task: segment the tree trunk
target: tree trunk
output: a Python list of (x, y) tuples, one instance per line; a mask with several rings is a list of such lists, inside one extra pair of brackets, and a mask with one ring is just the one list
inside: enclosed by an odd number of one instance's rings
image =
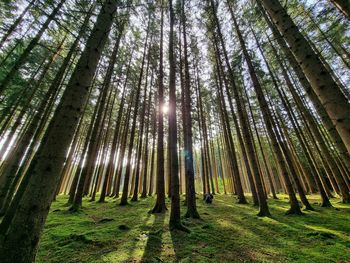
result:
[[(150, 86), (150, 90), (147, 102), (148, 103), (147, 108), (147, 121), (145, 137), (146, 136), (145, 142), (144, 159), (142, 166), (143, 168), (142, 175), (143, 173), (142, 180), (142, 191), (141, 198), (146, 198), (147, 196), (147, 177), (148, 173), (149, 153), (149, 144), (148, 146), (149, 140), (149, 132), (151, 124), (151, 111), (152, 97), (153, 93), (152, 88), (154, 84), (153, 82), (154, 74), (153, 70), (152, 69)], [(152, 183), (151, 181), (150, 184)]]
[(79, 61), (63, 95), (61, 102), (49, 126), (44, 139), (27, 173), (31, 175), (31, 179), (23, 194), (19, 204), (21, 209), (16, 210), (9, 226), (5, 231), (1, 232), (3, 236), (0, 248), (0, 261), (5, 262), (34, 262), (40, 237), (57, 185), (60, 180), (60, 174), (62, 170), (66, 155), (66, 151), (69, 146), (80, 117), (82, 108), (87, 98), (91, 81), (95, 73), (96, 68), (109, 34), (117, 4), (117, 1), (108, 1), (103, 5), (94, 27)]
[[(332, 77), (310, 45), (289, 16), (278, 0), (256, 0), (261, 2), (271, 17), (274, 23), (286, 40), (289, 45), (291, 50), (301, 67), (306, 76), (309, 80), (313, 90), (319, 98), (323, 106), (330, 117), (333, 123), (349, 152), (350, 150), (350, 107), (348, 101)], [(350, 200), (345, 201), (350, 202)]]
[[(157, 172), (156, 170), (157, 175), (156, 184), (157, 198), (156, 203), (153, 209), (152, 208), (152, 213), (164, 213), (167, 209), (165, 203), (165, 193), (164, 170), (164, 118), (162, 109), (164, 105), (164, 85), (163, 80), (164, 82), (163, 61), (163, 34), (164, 16), (164, 12), (162, 7), (161, 14), (160, 37), (159, 61), (158, 84), (158, 123), (157, 130), (158, 128), (157, 135), (158, 133), (157, 142)], [(163, 8), (163, 0), (161, 0), (161, 5)]]
[(176, 61), (174, 49), (174, 38), (176, 33), (174, 31), (175, 14), (174, 13), (172, 0), (169, 0), (170, 29), (169, 36), (169, 67), (170, 65), (169, 74), (169, 108), (168, 113), (169, 135), (169, 139), (168, 143), (169, 147), (170, 163), (170, 173), (171, 187), (170, 191), (171, 195), (171, 209), (169, 223), (170, 230), (175, 230), (175, 229), (184, 231), (188, 232), (190, 231), (181, 224), (179, 184), (179, 167), (178, 162), (177, 137), (177, 121), (176, 110), (177, 106), (176, 99)]
[(246, 61), (248, 66), (249, 72), (257, 97), (265, 122), (267, 130), (273, 146), (276, 158), (278, 159), (279, 166), (281, 170), (284, 180), (285, 185), (287, 189), (290, 201), (291, 209), (286, 213), (291, 214), (300, 214), (302, 213), (299, 206), (291, 181), (289, 177), (288, 170), (287, 166), (283, 157), (279, 142), (281, 141), (278, 134), (274, 132), (273, 127), (275, 127), (275, 124), (271, 116), (272, 116), (270, 109), (269, 109), (261, 86), (252, 63), (248, 52), (241, 34), (238, 34), (240, 44), (243, 51), (244, 57)]
[(148, 196), (152, 196), (153, 192), (154, 176), (154, 170), (155, 164), (154, 160), (155, 158), (155, 154), (156, 150), (155, 149), (156, 137), (157, 121), (156, 114), (156, 110), (155, 107), (152, 116), (152, 150), (151, 158), (150, 163), (151, 161), (150, 174), (149, 183)]
[[(144, 67), (146, 56), (146, 51), (148, 46), (148, 42), (150, 27), (150, 15), (149, 17), (148, 26), (147, 28), (146, 37), (144, 45), (143, 54), (140, 73), (139, 75), (138, 84), (136, 90), (136, 92), (134, 108), (132, 124), (130, 134), (130, 140), (128, 148), (127, 164), (126, 165), (124, 179), (123, 191), (120, 203), (120, 205), (126, 205), (127, 203), (129, 182), (131, 170), (131, 160), (134, 143), (134, 139), (136, 130), (136, 124), (138, 113), (138, 106), (141, 90), (142, 81), (143, 77)], [(142, 134), (140, 134), (141, 144), (142, 142)], [(137, 193), (137, 187), (135, 187), (136, 189), (136, 195)], [(138, 160), (135, 161), (138, 162)], [(138, 173), (138, 171), (135, 172)]]
[(2, 37), (0, 41), (0, 48), (1, 50), (6, 41), (16, 29), (22, 21), (24, 17), (31, 8), (33, 7), (36, 0), (31, 0), (26, 7), (19, 16), (8, 29), (4, 35)]
[(330, 0), (339, 11), (349, 20), (350, 20), (350, 2), (347, 0)]
[(21, 66), (25, 63), (27, 58), (30, 54), (39, 41), (41, 37), (48, 27), (51, 22), (55, 19), (55, 17), (62, 7), (66, 0), (61, 0), (59, 3), (53, 10), (39, 30), (35, 36), (30, 42), (19, 58), (17, 59), (15, 63), (11, 69), (1, 81), (0, 84), (0, 95), (3, 93), (14, 76)]

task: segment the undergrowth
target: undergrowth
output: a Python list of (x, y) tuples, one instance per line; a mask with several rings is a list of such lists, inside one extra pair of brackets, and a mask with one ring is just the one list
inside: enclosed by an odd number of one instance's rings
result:
[[(149, 197), (122, 207), (118, 206), (119, 201), (111, 198), (102, 204), (85, 200), (83, 209), (77, 213), (68, 213), (66, 204), (67, 196), (59, 196), (52, 206), (41, 241), (37, 259), (38, 263), (64, 262), (197, 262), (350, 262), (350, 206), (341, 204), (338, 199), (332, 199), (334, 208), (319, 208), (320, 199), (316, 196), (309, 196), (310, 201), (317, 210), (312, 212), (306, 211), (304, 216), (285, 216), (288, 206), (287, 196), (279, 195), (279, 200), (269, 200), (269, 205), (272, 217), (266, 218), (257, 217), (257, 208), (252, 206), (252, 201), (247, 205), (236, 204), (233, 195), (216, 195), (213, 204), (209, 205), (204, 204), (201, 198), (197, 199), (198, 209), (202, 219), (183, 219), (183, 224), (191, 230), (190, 234), (176, 231), (170, 232), (168, 226), (169, 210), (166, 214), (156, 215), (148, 213), (155, 201), (154, 197)], [(187, 210), (182, 206), (182, 215)], [(169, 199), (167, 205), (170, 210)]]

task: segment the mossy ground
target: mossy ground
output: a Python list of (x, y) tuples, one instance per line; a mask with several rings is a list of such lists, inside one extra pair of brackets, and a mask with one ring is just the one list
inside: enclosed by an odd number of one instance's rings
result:
[[(312, 212), (305, 212), (305, 216), (288, 216), (284, 215), (288, 207), (288, 199), (281, 194), (278, 200), (268, 200), (272, 218), (260, 218), (256, 216), (258, 209), (250, 204), (246, 205), (236, 204), (233, 195), (216, 195), (213, 204), (209, 205), (203, 204), (201, 198), (197, 199), (198, 207), (201, 216), (201, 220), (183, 219), (184, 224), (191, 230), (190, 234), (179, 232), (170, 232), (168, 226), (169, 212), (162, 215), (154, 215), (148, 213), (155, 201), (153, 197), (130, 203), (130, 205), (122, 207), (118, 206), (118, 200), (109, 199), (103, 204), (85, 201), (83, 210), (78, 213), (71, 213), (67, 211), (66, 203), (67, 197), (61, 196), (53, 203), (41, 241), (37, 259), (39, 263), (63, 262), (197, 262), (350, 262), (350, 206), (341, 204), (338, 199), (331, 199), (335, 208), (322, 208), (318, 206), (319, 200), (318, 196), (308, 196), (316, 211)], [(169, 200), (167, 200), (168, 209), (170, 207)], [(184, 206), (181, 213), (185, 212)]]

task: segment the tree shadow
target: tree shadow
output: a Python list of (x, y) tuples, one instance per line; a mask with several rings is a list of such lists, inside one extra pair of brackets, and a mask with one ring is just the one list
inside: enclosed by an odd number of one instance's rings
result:
[(161, 262), (160, 257), (162, 250), (162, 237), (164, 230), (164, 225), (166, 214), (153, 214), (154, 218), (154, 221), (147, 235), (147, 241), (141, 261), (141, 262), (145, 263), (152, 262)]
[[(273, 255), (277, 257), (289, 257), (295, 260), (309, 257), (315, 260), (329, 260), (333, 253), (331, 246), (337, 246), (338, 249), (347, 246), (349, 239), (347, 235), (348, 228), (343, 227), (347, 225), (345, 220), (346, 214), (342, 218), (342, 214), (338, 215), (336, 221), (340, 223), (338, 227), (333, 218), (335, 210), (331, 210), (327, 208), (318, 208), (317, 212), (307, 211), (305, 216), (297, 216), (285, 215), (285, 212), (288, 208), (288, 202), (274, 201), (274, 205), (270, 206), (273, 217), (263, 218), (254, 217), (246, 211), (240, 211), (239, 215), (234, 215), (230, 216), (229, 221), (232, 225), (226, 227), (226, 232), (231, 230), (232, 226), (239, 226), (239, 230), (236, 236), (242, 239), (246, 240), (248, 236), (251, 241), (249, 245), (253, 253), (264, 255)], [(326, 250), (329, 255), (322, 255), (321, 250)], [(302, 243), (306, 245), (301, 247), (296, 244)], [(348, 209), (344, 208), (342, 211), (346, 213)], [(266, 244), (260, 247), (255, 244)], [(221, 210), (224, 206), (216, 209)], [(310, 249), (313, 250), (310, 256)], [(217, 219), (218, 224), (221, 219)]]
[[(133, 257), (133, 255), (137, 247), (136, 248), (136, 243), (141, 239), (143, 234), (142, 234), (138, 237), (134, 237), (130, 243), (131, 243), (130, 248), (128, 252), (128, 256), (129, 254), (130, 256), (129, 260), (132, 261)], [(140, 224), (141, 227), (148, 221), (151, 215), (149, 214), (147, 214), (147, 217), (142, 221), (144, 222)], [(141, 230), (140, 228), (139, 230)]]
[[(190, 226), (191, 233), (175, 230), (170, 232), (170, 236), (174, 251), (174, 262), (251, 262), (255, 260), (246, 248), (242, 248), (237, 249), (238, 245), (235, 240), (227, 239), (227, 234), (225, 237), (219, 233), (232, 233), (232, 229), (228, 229), (222, 226), (214, 220), (212, 215), (208, 215), (206, 218), (196, 219), (187, 219), (185, 226)], [(223, 253), (222, 251), (227, 251)], [(226, 242), (231, 241), (233, 242)]]
[(170, 234), (173, 245), (174, 250), (175, 254), (175, 262), (178, 262), (186, 256), (186, 253), (184, 253), (184, 244), (183, 240), (187, 238), (185, 237), (189, 234), (182, 231), (176, 230), (172, 230), (174, 231), (170, 231)]

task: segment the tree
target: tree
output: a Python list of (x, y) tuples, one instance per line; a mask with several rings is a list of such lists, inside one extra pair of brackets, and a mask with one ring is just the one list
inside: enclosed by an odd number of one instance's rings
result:
[[(27, 173), (31, 175), (30, 180), (19, 202), (21, 209), (17, 209), (10, 221), (11, 225), (6, 230), (2, 229), (1, 236), (1, 241), (0, 257), (2, 262), (23, 262), (34, 261), (39, 239), (58, 183), (60, 179), (59, 177), (65, 158), (65, 154), (73, 135), (81, 113), (81, 108), (84, 104), (88, 93), (90, 84), (93, 77), (104, 46), (107, 40), (117, 6), (117, 1), (107, 1), (102, 7), (91, 34), (87, 42), (86, 47), (80, 58), (64, 94), (59, 107), (47, 131), (44, 139)], [(6, 222), (5, 217), (2, 223)], [(60, 143), (60, 147), (56, 146)]]
[(169, 138), (168, 142), (169, 148), (170, 161), (171, 199), (171, 210), (169, 224), (170, 228), (172, 229), (187, 230), (182, 226), (181, 222), (179, 186), (179, 170), (178, 161), (177, 138), (177, 134), (176, 97), (176, 64), (175, 66), (176, 59), (174, 55), (174, 36), (175, 34), (174, 29), (175, 17), (172, 0), (169, 0), (170, 27), (169, 38), (169, 63), (170, 67), (169, 76), (169, 109), (168, 113), (169, 133)]
[[(179, 47), (180, 49), (179, 53), (180, 57), (180, 71), (183, 101), (182, 100), (183, 106), (182, 114), (184, 144), (185, 160), (185, 167), (186, 189), (186, 202), (187, 208), (186, 217), (199, 218), (199, 215), (197, 211), (196, 205), (195, 186), (193, 160), (193, 148), (192, 129), (191, 106), (191, 98), (189, 66), (188, 55), (186, 25), (185, 2), (186, 1), (182, 0), (180, 4), (181, 10), (180, 23), (182, 26), (182, 36), (179, 37), (180, 41)], [(182, 59), (181, 44), (181, 39), (183, 39), (183, 53), (184, 57)]]
[(59, 3), (53, 10), (39, 30), (36, 35), (30, 42), (19, 58), (17, 60), (11, 69), (1, 81), (0, 84), (0, 95), (2, 94), (18, 70), (26, 61), (26, 60), (30, 53), (37, 44), (41, 37), (57, 14), (62, 7), (66, 0), (61, 0)]
[[(167, 209), (165, 203), (165, 194), (164, 171), (164, 119), (163, 115), (164, 99), (164, 85), (163, 80), (164, 76), (163, 67), (163, 36), (164, 16), (164, 12), (162, 7), (161, 9), (160, 37), (159, 60), (158, 85), (158, 108), (157, 112), (158, 116), (157, 135), (157, 157), (156, 184), (156, 188), (157, 198), (156, 203), (153, 209), (152, 208), (152, 213), (164, 213)], [(163, 0), (160, 1), (160, 6), (163, 7)]]
[[(243, 53), (245, 59), (248, 66), (249, 72), (260, 106), (265, 122), (268, 133), (270, 138), (272, 142), (273, 148), (281, 170), (286, 188), (289, 196), (291, 208), (287, 213), (290, 214), (301, 214), (301, 211), (293, 189), (291, 180), (289, 176), (288, 169), (287, 165), (283, 157), (283, 154), (281, 150), (283, 147), (279, 142), (283, 141), (279, 138), (279, 134), (274, 131), (275, 124), (272, 118), (272, 114), (269, 108), (264, 94), (260, 83), (248, 52), (244, 41), (242, 36), (239, 30), (236, 30), (238, 35), (239, 40)], [(285, 156), (286, 159), (290, 157)], [(289, 168), (292, 169), (291, 165)]]
[(298, 28), (282, 6), (278, 0), (259, 0), (271, 17), (274, 23), (289, 45), (290, 48), (306, 76), (309, 80), (313, 90), (319, 98), (323, 106), (330, 117), (335, 127), (347, 148), (350, 152), (350, 109), (349, 102), (341, 91), (329, 72), (325, 67), (304, 36), (299, 32)]
[(350, 3), (348, 1), (344, 0), (330, 0), (334, 5), (346, 18), (350, 20)]

